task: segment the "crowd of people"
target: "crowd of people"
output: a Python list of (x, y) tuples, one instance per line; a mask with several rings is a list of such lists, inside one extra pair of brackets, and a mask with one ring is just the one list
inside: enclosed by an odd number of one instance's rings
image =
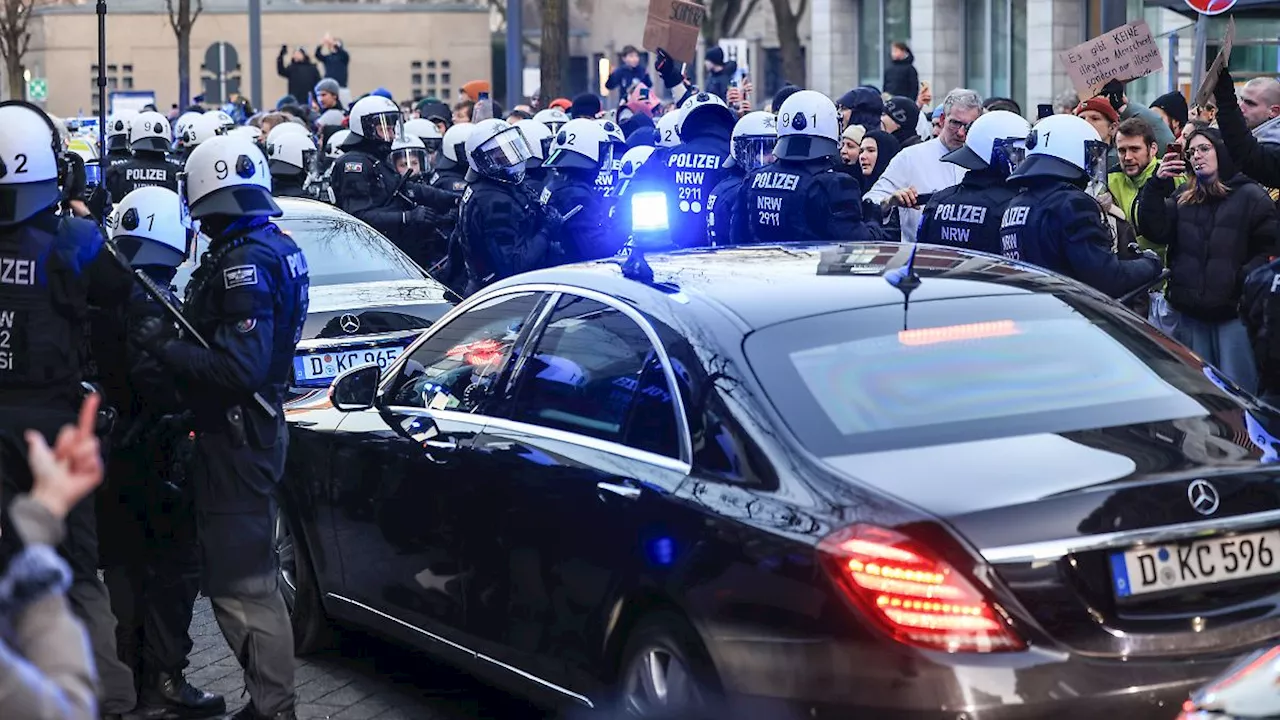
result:
[[(107, 503), (64, 495), (48, 513), (66, 517), (67, 538), (58, 546), (69, 567), (15, 604), (0, 579), (0, 613), (14, 632), (0, 633), (0, 661), (25, 668), (0, 680), (0, 717), (38, 702), (45, 712), (18, 717), (208, 717), (225, 712), (225, 699), (194, 687), (183, 678), (193, 600), (202, 589), (245, 672), (250, 701), (236, 718), (294, 718), (292, 635), (272, 564), (271, 526), (287, 438), (281, 405), (307, 304), (307, 259), (269, 220), (280, 213), (275, 197), (302, 197), (329, 202), (370, 224), (460, 297), (525, 270), (626, 254), (637, 212), (673, 248), (797, 242), (923, 242), (989, 253), (1057, 271), (1118, 299), (1264, 399), (1280, 391), (1280, 319), (1277, 206), (1280, 183), (1280, 81), (1260, 77), (1237, 89), (1224, 69), (1211, 107), (1193, 108), (1176, 92), (1142, 106), (1113, 81), (1097, 97), (1062, 99), (1031, 122), (1015, 101), (956, 87), (938, 101), (913, 68), (910, 47), (896, 43), (883, 88), (859, 86), (837, 97), (787, 85), (758, 107), (748, 76), (717, 47), (707, 51), (701, 88), (662, 49), (652, 70), (673, 97), (665, 102), (635, 48), (626, 47), (608, 81), (610, 108), (595, 93), (502, 109), (482, 80), (466, 84), (453, 107), (434, 98), (399, 103), (382, 87), (349, 102), (347, 52), (328, 35), (314, 51), (326, 68), (323, 77), (303, 48), (282, 48), (278, 67), (290, 90), (271, 112), (257, 112), (241, 101), (216, 109), (116, 114), (106, 119), (106, 148), (88, 164), (64, 154), (67, 129), (25, 102), (0, 103), (0, 158), (22, 158), (21, 170), (0, 173), (0, 295), (0, 440), (35, 427), (29, 446), (0, 441), (5, 504), (19, 532), (0, 535), (11, 577), (24, 571), (22, 546), (59, 544), (48, 516), (41, 531), (21, 525), (41, 496), (42, 468), (90, 476), (72, 443), (88, 446), (80, 380), (92, 379), (114, 411), (94, 429), (106, 439)], [(197, 231), (211, 240), (182, 300), (167, 290)], [(175, 332), (157, 295), (134, 283), (126, 269), (143, 276), (188, 317), (209, 344)], [(71, 648), (57, 593), (60, 587), (88, 632), (88, 650)], [(80, 655), (54, 678), (47, 643)], [(24, 628), (50, 627), (42, 639)], [(665, 203), (632, 202), (658, 194)]]

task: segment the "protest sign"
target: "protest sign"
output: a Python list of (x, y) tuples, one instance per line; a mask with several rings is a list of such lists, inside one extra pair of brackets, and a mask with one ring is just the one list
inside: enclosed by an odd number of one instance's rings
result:
[(1079, 96), (1084, 99), (1095, 96), (1107, 82), (1114, 79), (1127, 82), (1161, 70), (1163, 66), (1161, 55), (1146, 22), (1139, 20), (1109, 31), (1082, 44), (1060, 53), (1068, 74)]
[(648, 51), (662, 48), (677, 61), (691, 63), (696, 60), (697, 41), (706, 10), (702, 5), (682, 0), (651, 0), (645, 25), (642, 44)]

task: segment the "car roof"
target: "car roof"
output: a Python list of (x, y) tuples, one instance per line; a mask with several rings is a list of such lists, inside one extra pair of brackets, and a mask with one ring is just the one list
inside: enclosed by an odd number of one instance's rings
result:
[(1083, 292), (1083, 286), (1034, 266), (991, 255), (938, 246), (897, 243), (854, 243), (850, 244), (759, 245), (695, 249), (645, 255), (655, 277), (651, 286), (623, 277), (619, 260), (612, 259), (533, 271), (507, 279), (500, 286), (536, 283), (551, 283), (587, 288), (624, 298), (645, 309), (645, 304), (678, 302), (686, 305), (694, 298), (735, 316), (751, 330), (798, 318), (902, 302), (903, 292), (882, 278), (885, 271), (905, 265), (914, 247), (918, 249), (914, 270), (922, 282), (910, 294), (911, 303), (967, 297), (1065, 291)]
[(333, 205), (315, 200), (299, 198), (290, 198), (278, 197), (274, 199), (283, 212), (282, 218), (355, 218)]

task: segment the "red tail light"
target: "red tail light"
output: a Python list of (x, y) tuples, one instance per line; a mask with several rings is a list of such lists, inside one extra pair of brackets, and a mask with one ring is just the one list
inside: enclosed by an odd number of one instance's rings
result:
[(865, 525), (856, 525), (841, 530), (825, 538), (819, 547), (827, 567), (839, 584), (866, 613), (898, 641), (925, 648), (953, 652), (999, 652), (1025, 649), (1025, 644), (1014, 631), (1000, 609), (966, 577), (944, 559), (941, 554), (896, 531)]

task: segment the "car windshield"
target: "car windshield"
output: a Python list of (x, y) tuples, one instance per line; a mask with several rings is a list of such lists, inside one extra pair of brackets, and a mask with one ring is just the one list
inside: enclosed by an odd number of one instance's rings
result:
[(1025, 294), (952, 299), (880, 306), (798, 319), (756, 331), (745, 340), (746, 356), (770, 399), (796, 436), (812, 451), (823, 456), (915, 447), (1037, 433), (1054, 433), (1186, 418), (1253, 403), (1220, 379), (1177, 344), (1150, 329), (1137, 318), (1084, 295)]
[[(311, 285), (316, 286), (385, 281), (422, 280), (426, 274), (390, 241), (365, 224), (340, 215), (320, 216), (281, 217), (275, 223), (295, 241), (306, 257)], [(174, 283), (180, 288), (184, 287), (194, 269), (194, 262), (180, 267)], [(192, 258), (198, 258), (207, 248), (208, 238), (200, 234)]]

